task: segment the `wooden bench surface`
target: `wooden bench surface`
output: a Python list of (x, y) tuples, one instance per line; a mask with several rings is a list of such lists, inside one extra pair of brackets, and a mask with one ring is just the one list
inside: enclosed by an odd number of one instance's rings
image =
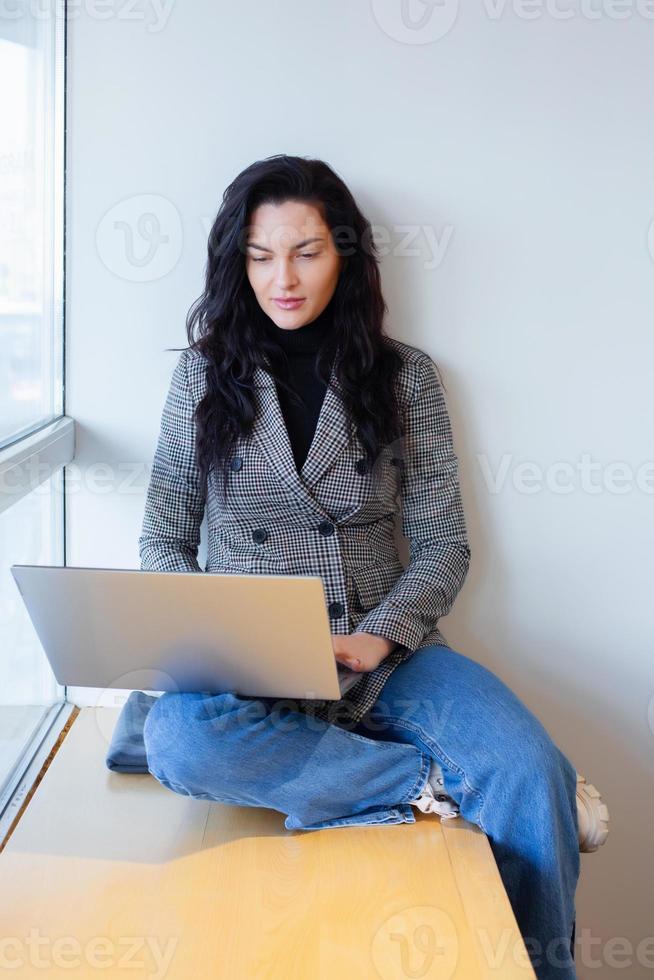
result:
[(461, 818), (449, 822), (416, 811), (417, 823), (304, 831), (284, 829), (284, 815), (273, 810), (225, 805), (184, 797), (163, 787), (149, 774), (117, 774), (106, 769), (104, 759), (120, 708), (82, 708), (0, 856), (0, 914), (3, 967), (12, 977), (105, 977), (234, 980), (319, 980), (323, 978), (461, 980), (531, 978), (535, 977), (485, 834)]

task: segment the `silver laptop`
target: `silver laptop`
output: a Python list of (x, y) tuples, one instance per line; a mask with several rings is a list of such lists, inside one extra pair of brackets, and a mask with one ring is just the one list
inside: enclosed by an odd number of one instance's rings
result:
[(335, 661), (322, 579), (318, 576), (214, 573), (171, 572), (14, 564), (11, 571), (56, 678), (61, 685), (148, 691), (223, 692), (260, 697), (338, 699), (362, 677)]

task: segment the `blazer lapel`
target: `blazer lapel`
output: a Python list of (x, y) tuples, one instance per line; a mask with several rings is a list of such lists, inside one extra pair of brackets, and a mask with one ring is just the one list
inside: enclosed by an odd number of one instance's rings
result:
[(347, 444), (349, 421), (335, 389), (339, 384), (333, 367), (308, 455), (298, 475), (291, 445), (278, 397), (275, 382), (271, 375), (261, 367), (256, 367), (253, 376), (257, 409), (252, 435), (283, 482), (306, 503), (315, 508), (321, 509), (311, 491), (313, 487), (334, 462)]

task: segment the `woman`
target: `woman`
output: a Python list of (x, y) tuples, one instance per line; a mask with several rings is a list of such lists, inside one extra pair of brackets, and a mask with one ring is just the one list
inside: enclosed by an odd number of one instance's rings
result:
[[(299, 829), (415, 821), (415, 808), (475, 822), (487, 835), (538, 977), (575, 977), (571, 946), (581, 827), (577, 811), (575, 768), (554, 744), (540, 722), (495, 674), (449, 646), (436, 623), (449, 611), (465, 579), (470, 557), (449, 420), (439, 377), (427, 353), (385, 335), (378, 259), (368, 224), (342, 180), (322, 161), (278, 155), (251, 165), (228, 186), (209, 236), (205, 291), (186, 318), (189, 346), (178, 359), (164, 410), (139, 543), (142, 569), (201, 572), (196, 556), (205, 509), (209, 534), (206, 571), (322, 575), (336, 660), (362, 675), (340, 701), (284, 701), (219, 694), (164, 694), (152, 704), (143, 730), (149, 771), (174, 792), (231, 804), (270, 807), (288, 815), (284, 826)], [(398, 559), (393, 530), (398, 511), (411, 551), (406, 570)]]

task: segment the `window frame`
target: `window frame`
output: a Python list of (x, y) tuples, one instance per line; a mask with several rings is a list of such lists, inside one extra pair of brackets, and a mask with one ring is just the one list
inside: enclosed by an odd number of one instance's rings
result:
[[(46, 287), (49, 291), (53, 353), (51, 365), (54, 396), (52, 418), (39, 421), (7, 436), (0, 444), (0, 486), (4, 492), (0, 494), (0, 513), (8, 511), (20, 500), (56, 473), (62, 471), (61, 509), (56, 518), (62, 522), (63, 566), (67, 565), (66, 548), (66, 467), (75, 457), (75, 422), (66, 413), (66, 156), (67, 110), (67, 0), (52, 0), (53, 27), (47, 41), (50, 46), (47, 51), (48, 81), (52, 83), (49, 107), (45, 120), (45, 145), (47, 153), (44, 194), (48, 205), (42, 217), (50, 274)], [(58, 685), (63, 688), (63, 698), (44, 708), (44, 716), (28, 738), (0, 797), (0, 851), (36, 786), (63, 729), (76, 708), (68, 699), (68, 686)]]

